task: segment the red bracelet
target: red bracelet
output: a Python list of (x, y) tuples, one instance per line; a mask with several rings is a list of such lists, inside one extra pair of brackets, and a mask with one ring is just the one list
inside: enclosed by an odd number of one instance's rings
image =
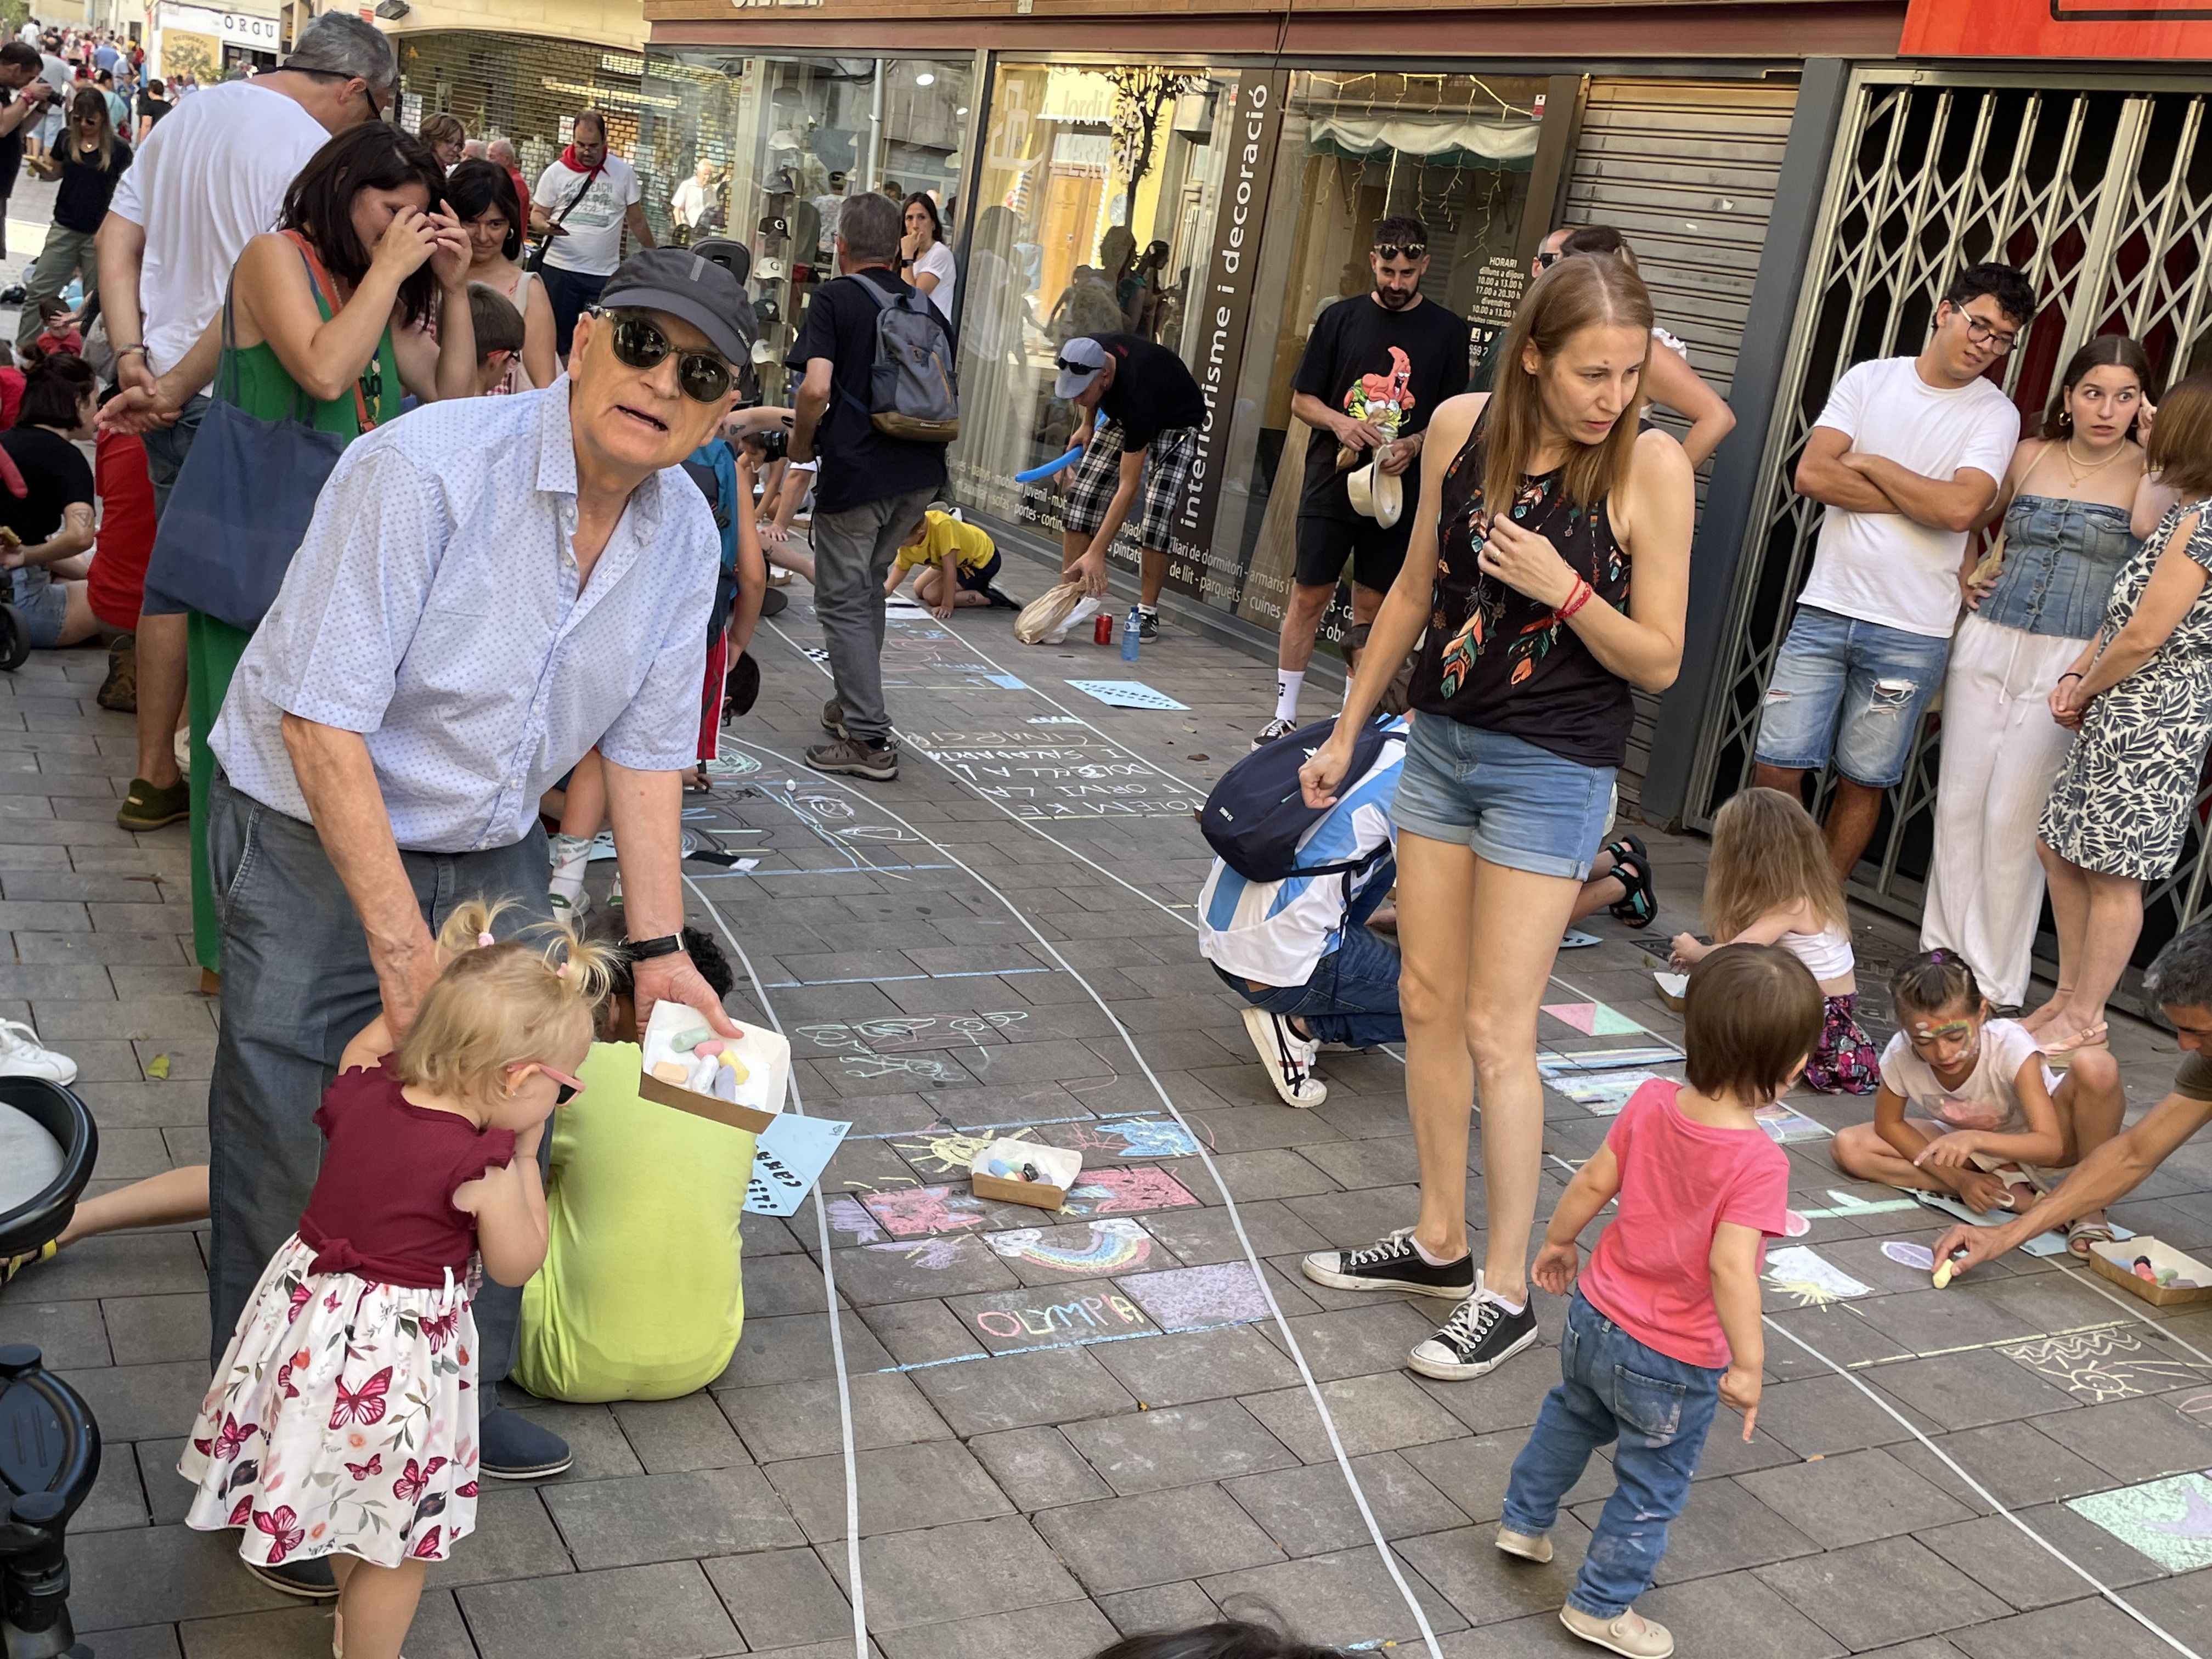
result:
[(1556, 614), (1562, 622), (1571, 619), (1594, 595), (1594, 590), (1589, 581), (1577, 577), (1576, 589), (1567, 602), (1559, 608)]

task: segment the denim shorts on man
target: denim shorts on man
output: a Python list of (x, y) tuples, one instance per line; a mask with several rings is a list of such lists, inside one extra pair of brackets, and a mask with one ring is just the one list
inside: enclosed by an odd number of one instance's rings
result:
[(1923, 635), (1801, 605), (1778, 655), (1765, 702), (1754, 757), (1759, 763), (1785, 769), (1818, 771), (1832, 758), (1842, 777), (1870, 788), (1888, 788), (1901, 781), (1923, 710), (1943, 680), (1950, 637)]
[(1390, 817), (1395, 828), (1428, 839), (1468, 846), (1479, 858), (1505, 867), (1579, 881), (1586, 878), (1611, 815), (1615, 769), (1569, 761), (1518, 737), (1472, 726), (1443, 714), (1423, 714), (1414, 720)]

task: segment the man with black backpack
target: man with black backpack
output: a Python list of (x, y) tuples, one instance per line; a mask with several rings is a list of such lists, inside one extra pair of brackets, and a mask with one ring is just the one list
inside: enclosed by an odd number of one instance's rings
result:
[[(808, 749), (805, 761), (813, 769), (887, 782), (896, 778), (898, 757), (883, 691), (880, 659), (885, 631), (885, 579), (896, 555), (946, 481), (945, 447), (958, 427), (951, 383), (952, 342), (928, 300), (895, 274), (902, 230), (899, 204), (871, 191), (842, 203), (834, 240), (841, 276), (815, 293), (787, 363), (801, 380), (788, 453), (795, 463), (821, 458), (811, 532), (817, 611), (824, 635), (836, 694), (821, 720), (833, 739)], [(909, 384), (904, 364), (929, 360), (928, 386)], [(884, 362), (887, 342), (901, 345), (902, 364)], [(934, 410), (922, 406), (925, 394), (937, 399)]]

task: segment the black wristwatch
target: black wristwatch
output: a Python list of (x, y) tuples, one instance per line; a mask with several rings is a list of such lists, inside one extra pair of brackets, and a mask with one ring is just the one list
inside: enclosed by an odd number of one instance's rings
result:
[(624, 940), (624, 951), (633, 963), (684, 953), (685, 948), (680, 934), (668, 934), (642, 940)]

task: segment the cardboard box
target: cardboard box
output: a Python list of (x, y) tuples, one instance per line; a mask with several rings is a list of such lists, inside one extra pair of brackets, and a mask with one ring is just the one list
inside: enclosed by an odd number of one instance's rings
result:
[(1653, 975), (1656, 993), (1661, 1001), (1671, 1011), (1681, 1012), (1686, 1006), (1687, 975), (1659, 970)]
[(766, 1028), (744, 1024), (738, 1039), (716, 1039), (722, 1054), (735, 1059), (747, 1075), (736, 1085), (734, 1100), (654, 1075), (657, 1064), (679, 1064), (696, 1073), (701, 1070), (700, 1057), (676, 1042), (678, 1037), (707, 1027), (703, 1016), (682, 1005), (664, 1002), (657, 1005), (644, 1036), (640, 1096), (659, 1104), (757, 1133), (769, 1127), (788, 1096), (790, 1048), (787, 1039)]
[[(2212, 1267), (2146, 1235), (2128, 1239), (2092, 1243), (2089, 1264), (2094, 1271), (2153, 1305), (2165, 1306), (2212, 1299)], [(2193, 1286), (2162, 1286), (2145, 1280), (2134, 1273), (2133, 1265), (2138, 1257), (2148, 1257), (2153, 1270), (2172, 1269), (2179, 1278), (2195, 1280)]]
[[(1081, 1153), (1023, 1139), (1003, 1139), (994, 1141), (975, 1155), (970, 1164), (972, 1189), (977, 1197), (1056, 1211), (1061, 1208), (1081, 1170)], [(1031, 1182), (987, 1173), (987, 1165), (994, 1161), (1036, 1167), (1043, 1179)]]

